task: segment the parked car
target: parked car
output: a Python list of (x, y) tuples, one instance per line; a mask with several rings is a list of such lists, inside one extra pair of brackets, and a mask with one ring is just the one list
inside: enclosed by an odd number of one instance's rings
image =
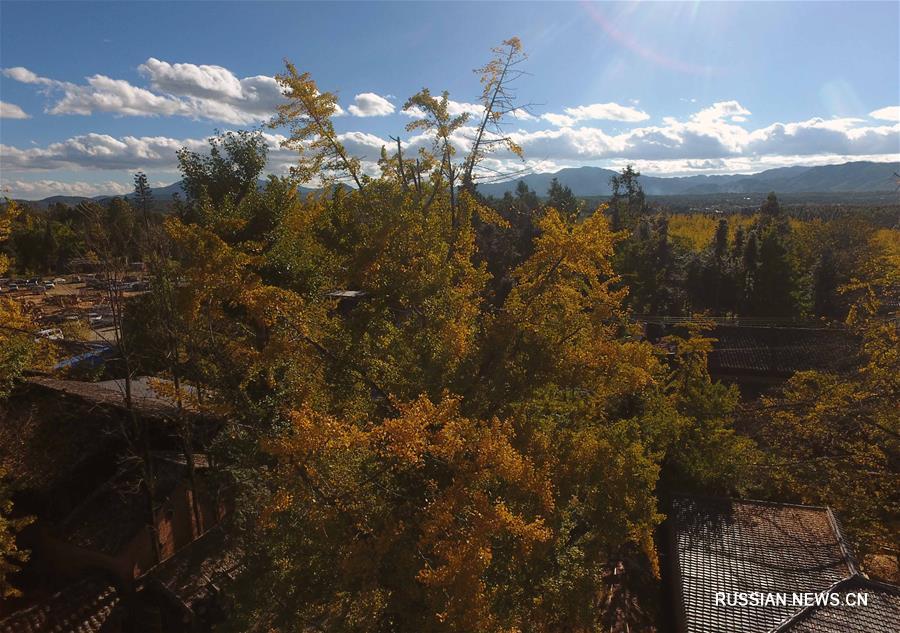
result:
[(46, 282), (43, 284), (44, 288), (49, 290), (50, 289), (54, 288), (55, 286), (54, 282), (50, 281), (48, 282)]
[(68, 283), (66, 279), (62, 277), (58, 277), (54, 279), (53, 278), (53, 283), (59, 284), (63, 284)]

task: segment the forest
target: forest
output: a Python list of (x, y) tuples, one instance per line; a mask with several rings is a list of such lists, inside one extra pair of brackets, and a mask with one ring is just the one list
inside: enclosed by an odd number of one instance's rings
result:
[[(96, 264), (108, 280), (121, 278), (131, 262), (145, 263), (149, 290), (127, 299), (109, 285), (117, 331), (116, 379), (154, 376), (167, 381), (177, 402), (223, 421), (218, 433), (202, 439), (185, 417), (178, 427), (187, 464), (202, 452), (234, 499), (223, 525), (240, 548), (239, 570), (222, 585), (225, 607), (216, 631), (523, 632), (657, 630), (664, 620), (662, 526), (673, 495), (723, 496), (829, 506), (837, 512), (863, 568), (878, 576), (883, 560), (897, 557), (900, 370), (900, 233), (896, 206), (846, 208), (838, 214), (803, 204), (782, 205), (774, 191), (754, 213), (675, 212), (643, 195), (638, 171), (629, 166), (612, 180), (609, 200), (582, 200), (556, 181), (543, 193), (523, 185), (498, 199), (478, 193), (485, 159), (498, 152), (520, 153), (505, 125), (517, 108), (511, 86), (524, 56), (518, 39), (510, 39), (478, 70), (484, 116), (451, 115), (448, 94), (422, 89), (404, 104), (424, 112), (408, 129), (432, 135), (432, 147), (408, 156), (401, 143), (382, 149), (379, 174), (367, 174), (340, 142), (332, 124), (337, 98), (288, 61), (278, 80), (288, 100), (272, 117), (299, 156), (289, 175), (266, 177), (267, 149), (260, 130), (220, 133), (205, 152), (178, 152), (185, 196), (160, 213), (144, 174), (137, 174), (135, 196), (34, 211), (8, 200), (0, 214), (0, 277), (53, 276), (79, 258)], [(844, 370), (807, 369), (753, 398), (711, 375), (707, 363), (716, 324), (795, 325), (848, 336), (853, 345)], [(21, 303), (0, 294), (0, 397), (10, 397), (26, 377), (45, 371), (62, 353), (52, 341), (34, 339), (35, 324)], [(28, 566), (29, 550), (16, 542), (31, 520), (15, 506), (16, 472), (4, 472), (0, 500), (0, 591), (11, 598), (22, 590), (18, 571)], [(134, 417), (126, 443), (152, 497), (154, 470), (141, 446), (154, 431)], [(477, 130), (467, 147), (459, 148), (455, 132), (465, 125)], [(661, 318), (676, 324), (651, 333), (647, 324)], [(301, 196), (296, 186), (312, 183), (318, 191)], [(621, 587), (609, 579), (626, 569)]]

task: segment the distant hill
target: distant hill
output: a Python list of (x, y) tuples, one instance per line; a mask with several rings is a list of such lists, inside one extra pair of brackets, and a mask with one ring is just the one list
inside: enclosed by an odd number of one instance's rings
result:
[[(885, 163), (860, 161), (842, 164), (811, 167), (799, 166), (773, 169), (754, 174), (714, 175), (701, 175), (682, 177), (641, 176), (640, 181), (646, 194), (653, 196), (700, 196), (714, 194), (766, 193), (772, 191), (779, 194), (824, 193), (852, 193), (895, 192), (897, 184), (893, 174), (900, 172), (900, 163)], [(503, 182), (479, 185), (479, 192), (500, 198), (506, 191), (513, 191), (520, 180), (524, 180), (529, 187), (540, 195), (545, 195), (551, 180), (556, 177), (561, 184), (569, 187), (577, 197), (605, 197), (611, 195), (609, 180), (617, 172), (599, 167), (584, 166), (564, 169), (554, 173), (538, 173), (526, 175), (521, 178)], [(72, 196), (54, 196), (35, 201), (25, 201), (38, 208), (45, 208), (58, 201), (72, 206), (86, 200), (105, 202), (115, 196), (101, 195), (91, 198)], [(169, 203), (176, 192), (184, 197), (181, 181), (165, 187), (152, 189), (154, 200), (159, 205)], [(309, 193), (317, 190), (299, 186), (300, 193)], [(134, 194), (127, 194), (126, 198), (132, 198)]]
[[(670, 196), (738, 193), (765, 193), (771, 191), (781, 194), (849, 192), (890, 192), (896, 189), (895, 172), (900, 172), (900, 163), (883, 163), (863, 161), (842, 164), (812, 167), (800, 166), (767, 170), (756, 174), (704, 175), (681, 177), (640, 176), (640, 181), (646, 194), (656, 196)], [(507, 191), (513, 191), (520, 179), (540, 195), (544, 195), (554, 177), (580, 197), (607, 196), (611, 193), (609, 179), (617, 172), (597, 167), (565, 168), (555, 173), (540, 173), (505, 182), (480, 185), (479, 189), (483, 194), (500, 197)]]
[[(45, 209), (56, 203), (62, 203), (67, 205), (74, 206), (84, 201), (91, 201), (105, 203), (116, 197), (122, 197), (132, 201), (136, 194), (131, 193), (123, 196), (107, 195), (100, 195), (92, 197), (74, 196), (53, 196), (39, 200), (29, 201), (21, 201), (36, 208)], [(172, 202), (174, 194), (178, 194), (184, 200), (185, 194), (181, 181), (164, 187), (152, 188), (152, 194), (155, 206), (161, 209)], [(303, 194), (314, 192), (318, 189), (302, 187), (297, 190)], [(261, 189), (265, 184), (265, 180), (259, 180), (258, 185)]]

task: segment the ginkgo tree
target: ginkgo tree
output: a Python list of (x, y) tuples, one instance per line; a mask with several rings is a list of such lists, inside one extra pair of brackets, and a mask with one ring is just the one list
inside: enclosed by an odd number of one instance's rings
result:
[[(33, 325), (16, 301), (7, 297), (0, 297), (0, 416), (3, 416), (3, 402), (16, 382), (35, 357), (36, 346), (32, 338)], [(11, 474), (0, 466), (0, 598), (5, 599), (22, 595), (10, 579), (29, 558), (30, 552), (19, 547), (16, 540), (16, 534), (32, 521), (27, 517), (18, 517), (13, 514), (12, 492), (6, 480)], [(18, 212), (18, 207), (14, 201), (7, 199), (0, 207), (0, 249), (4, 246), (10, 234), (11, 224)], [(0, 251), (0, 274), (5, 273), (10, 264), (10, 259)]]
[[(656, 349), (642, 339), (623, 303), (628, 292), (612, 266), (618, 234), (611, 229), (602, 208), (592, 214), (546, 208), (533, 216), (533, 231), (516, 232), (519, 255), (496, 266), (477, 238), (477, 227), (490, 226), (499, 234), (514, 229), (478, 195), (476, 186), (490, 152), (521, 153), (501, 125), (516, 109), (510, 85), (524, 56), (518, 39), (510, 39), (481, 70), (483, 111), (472, 128), (466, 115), (451, 115), (449, 94), (422, 90), (407, 101), (412, 130), (429, 135), (434, 143), (413, 155), (401, 140), (381, 152), (381, 176), (370, 173), (347, 150), (332, 123), (338, 100), (290, 63), (278, 78), (287, 99), (271, 123), (289, 130), (286, 145), (300, 153), (293, 175), (229, 195), (216, 173), (233, 173), (252, 150), (218, 153), (225, 169), (207, 170), (187, 153), (183, 163), (217, 192), (217, 202), (197, 188), (196, 213), (167, 218), (174, 312), (183, 340), (179, 353), (185, 376), (207, 394), (203, 404), (229, 421), (210, 449), (238, 487), (236, 526), (242, 538), (245, 571), (230, 588), (234, 630), (247, 630), (251, 623), (273, 631), (591, 631), (615, 621), (643, 627), (653, 612), (610, 588), (607, 576), (620, 560), (635, 565), (635, 578), (653, 579), (659, 568), (652, 534), (663, 517), (657, 495), (663, 476), (706, 482), (712, 469), (698, 453), (675, 449), (681, 440), (706, 429), (685, 390), (695, 394), (710, 382), (707, 372), (685, 370), (685, 381), (676, 380)], [(718, 438), (716, 460), (739, 454), (741, 447), (724, 431)], [(727, 428), (727, 411), (702, 411), (714, 428)], [(325, 187), (321, 194), (297, 195), (298, 181)], [(492, 292), (494, 274), (510, 281), (507, 293)], [(153, 332), (149, 312), (144, 327)]]

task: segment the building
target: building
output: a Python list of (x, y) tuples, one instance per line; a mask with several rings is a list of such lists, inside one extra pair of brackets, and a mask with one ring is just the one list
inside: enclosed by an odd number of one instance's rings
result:
[[(725, 499), (681, 497), (674, 499), (668, 522), (669, 583), (672, 587), (675, 630), (684, 633), (776, 633), (795, 631), (822, 633), (894, 633), (900, 630), (900, 588), (870, 580), (861, 573), (830, 508)], [(858, 605), (865, 594), (868, 605)]]
[(0, 619), (0, 633), (47, 633), (51, 632), (104, 633), (121, 633), (124, 614), (121, 604), (121, 596), (116, 586), (101, 576), (91, 576), (78, 581), (50, 595), (27, 609), (23, 609), (5, 618)]
[[(190, 469), (183, 453), (183, 422), (190, 420), (198, 448), (215, 432), (221, 422), (201, 414), (190, 392), (179, 409), (166, 382), (140, 378), (132, 382), (132, 408), (126, 407), (122, 380), (93, 383), (33, 376), (18, 387), (0, 414), (0, 467), (12, 475), (14, 509), (37, 519), (20, 534), (20, 545), (31, 550), (30, 561), (14, 580), (25, 595), (21, 598), (0, 601), (0, 633), (29, 633), (40, 631), (118, 633), (129, 620), (151, 621), (157, 616), (135, 597), (149, 571), (179, 554), (217, 525), (231, 507), (228, 484), (210, 473), (209, 460), (197, 447)], [(147, 423), (150, 457), (154, 473), (152, 514), (141, 471), (142, 460), (128, 449), (123, 432), (136, 418)], [(146, 630), (175, 631), (158, 627)]]

